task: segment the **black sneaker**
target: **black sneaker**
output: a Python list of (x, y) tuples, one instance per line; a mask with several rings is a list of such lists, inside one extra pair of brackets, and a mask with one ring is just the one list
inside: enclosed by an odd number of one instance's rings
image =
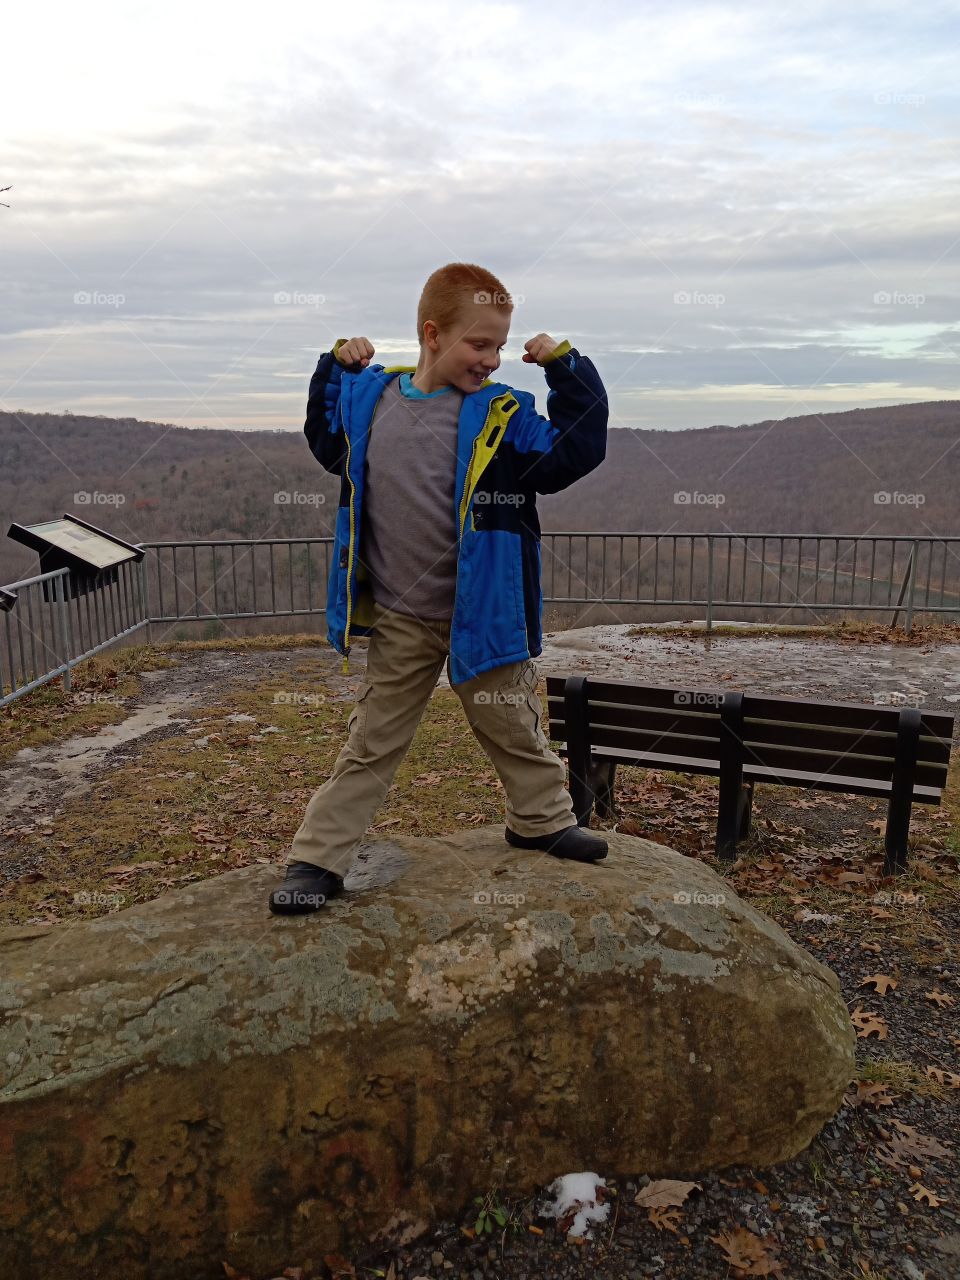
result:
[(344, 880), (336, 873), (311, 863), (296, 861), (288, 864), (284, 881), (270, 893), (269, 908), (275, 914), (299, 914), (319, 910), (329, 899), (343, 892)]
[(601, 860), (607, 856), (609, 846), (605, 840), (586, 829), (574, 824), (555, 832), (542, 836), (529, 837), (519, 835), (506, 827), (505, 836), (508, 843), (517, 847), (529, 849), (541, 849), (557, 857), (590, 863)]

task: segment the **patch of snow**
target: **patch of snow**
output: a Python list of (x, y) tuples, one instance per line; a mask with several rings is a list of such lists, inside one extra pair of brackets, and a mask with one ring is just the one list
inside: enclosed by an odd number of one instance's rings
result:
[(597, 1190), (607, 1187), (605, 1181), (593, 1172), (569, 1173), (554, 1180), (547, 1189), (547, 1193), (555, 1198), (551, 1201), (543, 1201), (540, 1211), (541, 1216), (561, 1219), (575, 1210), (575, 1217), (567, 1235), (587, 1239), (593, 1238), (589, 1224), (606, 1221), (610, 1208), (609, 1203), (597, 1203)]

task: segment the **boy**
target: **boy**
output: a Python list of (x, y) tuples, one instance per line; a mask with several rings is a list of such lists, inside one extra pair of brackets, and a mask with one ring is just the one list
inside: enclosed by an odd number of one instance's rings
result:
[(369, 636), (367, 672), (348, 722), (349, 736), (327, 781), (313, 794), (294, 838), (284, 881), (269, 896), (273, 913), (313, 912), (342, 890), (353, 847), (364, 834), (405, 755), (446, 660), (448, 679), (506, 791), (507, 843), (589, 863), (607, 856), (607, 842), (576, 823), (561, 758), (551, 751), (542, 727), (534, 657), (541, 653), (540, 533), (535, 494), (561, 490), (601, 464), (605, 455), (608, 408), (604, 386), (588, 357), (542, 333), (526, 342), (523, 360), (545, 368), (548, 420), (537, 413), (532, 395), (493, 380), (509, 330), (513, 304), (499, 279), (475, 264), (455, 263), (439, 268), (426, 281), (418, 307), (419, 361), (415, 369), (373, 364), (374, 348), (366, 337), (339, 340), (319, 361), (309, 387), (305, 435), (318, 462), (341, 479), (327, 602), (328, 639), (347, 663), (351, 635)]

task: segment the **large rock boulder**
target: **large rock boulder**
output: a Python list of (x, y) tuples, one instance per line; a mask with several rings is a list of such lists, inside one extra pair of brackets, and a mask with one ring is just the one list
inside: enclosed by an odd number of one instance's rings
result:
[(0, 932), (0, 1273), (31, 1277), (149, 1274), (153, 1280), (220, 1275), (220, 1260), (266, 1275), (334, 1250), (347, 1254), (453, 1214), (491, 1185), (526, 1193), (573, 1169), (590, 1168), (611, 1175), (691, 1176), (736, 1162), (778, 1163), (802, 1150), (837, 1109), (854, 1069), (853, 1034), (836, 976), (735, 895), (708, 866), (648, 841), (612, 833), (607, 861), (589, 867), (506, 846), (501, 825), (434, 839), (403, 838), (361, 848), (347, 894), (312, 917), (271, 917), (265, 899), (282, 871), (276, 864), (244, 868), (91, 922)]

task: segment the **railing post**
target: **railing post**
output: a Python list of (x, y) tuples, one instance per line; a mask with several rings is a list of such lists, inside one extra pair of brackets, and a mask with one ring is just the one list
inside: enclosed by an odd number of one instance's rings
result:
[[(912, 591), (911, 584), (913, 576), (914, 563), (917, 543), (913, 543), (908, 558), (908, 563), (905, 574), (900, 586), (896, 603), (890, 623), (892, 627), (897, 625), (898, 618), (909, 589), (910, 589), (912, 602)], [(894, 541), (891, 545), (891, 587), (896, 550), (896, 544)]]
[(914, 540), (911, 551), (907, 604), (906, 627), (906, 633), (911, 634), (914, 606), (915, 584), (919, 542)]
[(68, 633), (68, 611), (66, 595), (66, 570), (52, 580), (56, 629), (59, 633), (59, 646), (64, 664), (63, 687), (65, 692), (70, 692), (72, 685), (72, 679), (70, 663), (71, 654)]
[(148, 604), (147, 561), (147, 554), (145, 554), (139, 563), (139, 589), (141, 618), (146, 620), (146, 640), (148, 644), (152, 644), (152, 627), (149, 616)]
[(713, 598), (714, 564), (714, 535), (707, 535), (708, 564), (707, 569), (706, 614), (706, 629), (709, 633), (712, 628)]

